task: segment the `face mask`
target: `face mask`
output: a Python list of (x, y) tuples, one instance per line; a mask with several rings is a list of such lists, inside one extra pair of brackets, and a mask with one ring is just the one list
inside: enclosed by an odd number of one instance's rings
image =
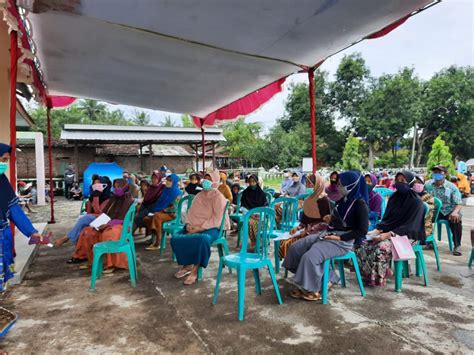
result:
[(440, 181), (444, 179), (444, 174), (442, 173), (433, 173), (433, 179), (436, 181)]
[(258, 185), (249, 185), (250, 189), (255, 190), (256, 190), (257, 186)]
[(413, 191), (417, 193), (422, 193), (424, 189), (424, 185), (419, 183), (415, 183), (412, 188)]
[(336, 184), (337, 182), (337, 180), (331, 180), (330, 183), (332, 184)]
[(202, 185), (203, 190), (208, 191), (212, 189), (212, 182), (208, 180), (204, 179), (206, 180), (203, 180)]
[(370, 184), (367, 184), (368, 190), (369, 192), (373, 190), (374, 189), (374, 185)]
[(344, 197), (348, 195), (350, 191), (349, 192), (345, 186), (341, 186), (337, 189), (339, 189), (339, 191)]
[(115, 188), (113, 192), (115, 196), (119, 197), (123, 197), (124, 196), (126, 191), (125, 188), (120, 187), (116, 187), (118, 188)]
[(98, 183), (93, 185), (92, 186), (93, 191), (103, 192), (101, 191), (103, 191), (105, 187), (104, 188), (104, 184)]
[(395, 186), (396, 190), (401, 193), (408, 193), (406, 192), (410, 191), (410, 187), (407, 183), (397, 182), (396, 181)]
[(0, 175), (4, 174), (6, 171), (8, 167), (8, 163), (2, 162), (0, 162)]

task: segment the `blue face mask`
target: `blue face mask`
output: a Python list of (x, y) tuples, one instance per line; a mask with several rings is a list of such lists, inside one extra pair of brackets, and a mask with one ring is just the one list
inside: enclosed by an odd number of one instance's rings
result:
[(212, 189), (212, 182), (208, 180), (204, 179), (202, 183), (202, 186), (203, 190), (208, 191)]
[(2, 162), (0, 162), (0, 175), (4, 174), (8, 168), (8, 163)]
[(433, 173), (433, 179), (436, 181), (440, 181), (444, 179), (444, 174), (440, 173)]

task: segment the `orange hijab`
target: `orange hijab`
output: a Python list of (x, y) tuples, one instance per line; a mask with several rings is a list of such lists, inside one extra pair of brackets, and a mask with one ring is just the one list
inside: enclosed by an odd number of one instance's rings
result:
[(314, 191), (309, 197), (304, 200), (303, 205), (303, 211), (306, 216), (310, 218), (319, 219), (322, 217), (320, 213), (319, 208), (317, 201), (326, 195), (324, 191), (325, 189), (325, 181), (321, 176), (317, 175), (309, 175), (308, 180), (314, 185)]

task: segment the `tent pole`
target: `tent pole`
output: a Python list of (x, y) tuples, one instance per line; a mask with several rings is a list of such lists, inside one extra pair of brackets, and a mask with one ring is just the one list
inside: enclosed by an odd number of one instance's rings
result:
[(56, 223), (54, 216), (54, 190), (53, 173), (52, 150), (52, 144), (51, 121), (51, 106), (48, 101), (47, 114), (47, 120), (48, 142), (48, 146), (49, 168), (49, 177), (50, 191), (49, 189), (50, 195), (50, 205), (51, 209), (50, 214), (50, 221), (47, 222), (50, 224)]
[(310, 111), (311, 133), (311, 137), (312, 159), (312, 171), (314, 175), (316, 172), (317, 165), (316, 139), (316, 122), (315, 101), (314, 78), (314, 74), (315, 68), (310, 68), (308, 71), (309, 89)]
[(205, 172), (206, 171), (205, 166), (205, 133), (203, 125), (204, 125), (204, 121), (205, 120), (201, 119), (201, 126), (202, 144), (202, 154), (203, 168), (203, 172)]
[[(10, 34), (10, 113), (10, 144), (11, 148), (9, 169), (10, 177), (10, 183), (14, 191), (17, 192), (16, 173), (16, 94), (17, 72), (18, 50), (18, 35), (16, 31), (12, 31)], [(15, 233), (15, 225), (11, 222), (12, 240), (12, 247), (13, 255), (15, 255), (14, 239)]]

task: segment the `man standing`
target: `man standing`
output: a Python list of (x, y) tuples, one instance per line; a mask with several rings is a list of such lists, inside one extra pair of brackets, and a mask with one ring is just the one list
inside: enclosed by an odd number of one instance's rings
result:
[(452, 183), (446, 180), (447, 170), (444, 166), (439, 165), (432, 168), (433, 175), (433, 179), (428, 181), (425, 186), (425, 190), (433, 196), (441, 200), (443, 204), (438, 217), (439, 220), (445, 220), (449, 221), (449, 225), (452, 232), (454, 246), (453, 255), (458, 256), (462, 256), (461, 252), (462, 222), (461, 208), (462, 200), (461, 194), (458, 188)]
[(69, 165), (65, 171), (64, 173), (65, 187), (65, 197), (70, 200), (70, 190), (76, 180), (76, 173), (72, 165)]

